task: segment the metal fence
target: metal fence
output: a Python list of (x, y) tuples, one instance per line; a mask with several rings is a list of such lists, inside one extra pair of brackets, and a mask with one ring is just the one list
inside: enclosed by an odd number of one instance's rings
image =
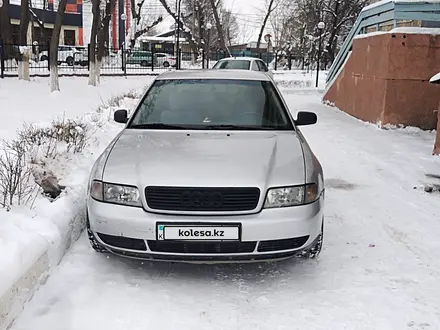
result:
[[(137, 75), (156, 74), (171, 70), (200, 69), (211, 68), (219, 60), (230, 55), (225, 52), (220, 51), (205, 53), (204, 51), (192, 52), (179, 51), (179, 57), (172, 53), (136, 49), (112, 48), (105, 48), (101, 56), (100, 71), (101, 75)], [(35, 44), (23, 46), (15, 44), (7, 44), (0, 41), (0, 50), (1, 78), (8, 76), (18, 76), (19, 62), (25, 52), (29, 57), (29, 70), (31, 76), (45, 76), (50, 74), (50, 59), (49, 44)], [(60, 46), (58, 50), (58, 75), (88, 75), (91, 66), (90, 57), (90, 45), (86, 46)], [(273, 61), (275, 54), (271, 53), (259, 53), (255, 54), (243, 51), (231, 53), (234, 57), (248, 56), (259, 57), (268, 64)], [(98, 57), (98, 49), (95, 53)]]

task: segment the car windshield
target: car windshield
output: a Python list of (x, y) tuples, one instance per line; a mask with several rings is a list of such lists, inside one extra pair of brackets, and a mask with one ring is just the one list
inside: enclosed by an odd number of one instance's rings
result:
[(283, 104), (277, 91), (270, 81), (202, 79), (192, 80), (157, 80), (150, 89), (139, 106), (127, 128), (178, 129), (218, 129), (241, 130), (294, 130), (293, 124)]
[(215, 69), (240, 69), (249, 70), (250, 66), (250, 61), (248, 60), (220, 60), (212, 67)]

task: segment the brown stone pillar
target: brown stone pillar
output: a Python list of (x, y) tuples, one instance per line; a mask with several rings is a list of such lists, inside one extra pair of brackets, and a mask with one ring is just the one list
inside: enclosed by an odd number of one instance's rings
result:
[(437, 118), (438, 116), (437, 123), (437, 129), (435, 142), (434, 146), (433, 155), (440, 155), (440, 103), (437, 112)]

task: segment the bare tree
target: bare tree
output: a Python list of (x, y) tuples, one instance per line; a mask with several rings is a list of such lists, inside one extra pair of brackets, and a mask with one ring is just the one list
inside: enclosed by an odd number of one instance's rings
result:
[(89, 79), (88, 84), (96, 87), (97, 80), (96, 71), (96, 54), (97, 36), (99, 31), (100, 19), (100, 0), (92, 0), (92, 13), (93, 17), (92, 24), (90, 41), (89, 60), (90, 65), (89, 66)]
[[(9, 7), (9, 0), (3, 0), (3, 6), (0, 7), (0, 39), (2, 39), (4, 43), (9, 45), (13, 43), (12, 36), (12, 31), (9, 13), (8, 11)], [(11, 47), (7, 46), (4, 53), (7, 60), (11, 57)]]
[(95, 76), (98, 83), (100, 83), (100, 71), (102, 60), (104, 56), (106, 51), (106, 47), (105, 43), (107, 38), (106, 37), (109, 33), (109, 27), (112, 14), (116, 4), (116, 0), (107, 1), (105, 6), (104, 13), (99, 30), (97, 33), (97, 54), (95, 70)]
[(237, 18), (230, 10), (223, 9), (222, 12), (222, 23), (223, 31), (228, 46), (230, 46), (238, 42), (240, 31), (239, 32), (240, 27), (238, 23)]
[(269, 0), (269, 2), (267, 10), (263, 20), (262, 26), (261, 26), (257, 41), (257, 49), (260, 48), (261, 40), (268, 20), (273, 11), (276, 7), (277, 3), (275, 3), (275, 0)]
[(157, 25), (163, 20), (162, 16), (158, 16), (157, 18), (152, 21), (150, 20), (152, 19), (150, 15), (143, 15), (142, 11), (144, 7), (145, 0), (142, 0), (136, 4), (136, 0), (131, 0), (131, 12), (132, 20), (133, 24), (131, 24), (130, 29), (128, 46), (131, 48), (135, 48), (136, 41), (138, 38), (149, 32)]
[(216, 3), (215, 5), (215, 0), (210, 0), (210, 4), (212, 9), (216, 27), (217, 32), (219, 37), (220, 43), (220, 48), (223, 50), (228, 50), (229, 53), (229, 48), (226, 47), (225, 39), (224, 37), (224, 33), (220, 20), (218, 13)]
[(27, 46), (28, 40), (28, 35), (30, 19), (29, 14), (29, 0), (21, 0), (20, 13), (20, 49), (19, 62), (18, 73), (19, 79), (30, 80), (29, 69), (29, 61), (30, 51), (28, 45)]
[(58, 49), (61, 29), (62, 23), (67, 2), (67, 0), (59, 0), (56, 18), (51, 40), (50, 47), (50, 57), (49, 55), (50, 63), (51, 90), (52, 92), (60, 89), (59, 85), (58, 70)]
[(162, 5), (169, 15), (173, 17), (177, 25), (178, 21), (179, 23), (179, 29), (192, 48), (196, 51), (197, 49), (197, 45), (193, 36), (190, 29), (187, 29), (184, 25), (183, 20), (179, 19), (176, 13), (172, 11), (166, 0), (159, 0)]

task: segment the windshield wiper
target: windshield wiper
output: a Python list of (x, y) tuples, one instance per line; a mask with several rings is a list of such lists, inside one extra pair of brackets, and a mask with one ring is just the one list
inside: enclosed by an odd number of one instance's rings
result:
[(215, 129), (234, 130), (257, 130), (274, 129), (270, 127), (260, 126), (247, 126), (228, 124), (221, 124), (219, 125), (209, 125), (205, 126), (207, 130), (208, 129)]
[(129, 126), (128, 128), (139, 129), (170, 129), (181, 130), (188, 129), (188, 127), (186, 127), (178, 125), (171, 124), (157, 123), (147, 123), (145, 124), (137, 124)]

